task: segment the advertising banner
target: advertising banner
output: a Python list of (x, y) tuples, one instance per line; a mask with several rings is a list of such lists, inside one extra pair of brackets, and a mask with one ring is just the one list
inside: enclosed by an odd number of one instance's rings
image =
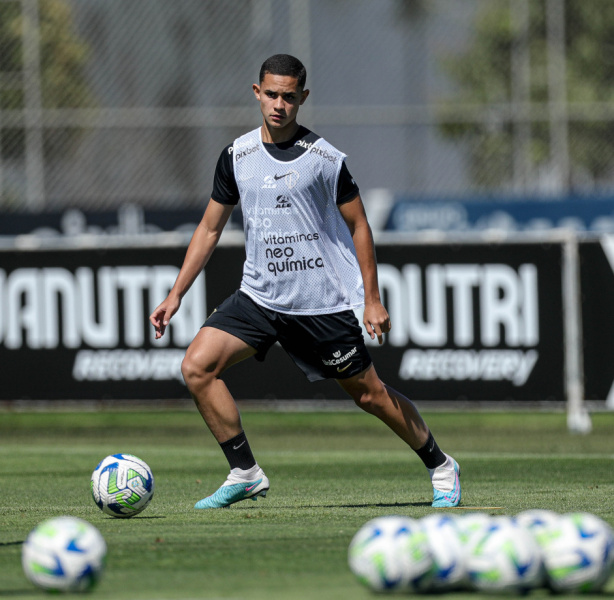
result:
[[(3, 376), (0, 399), (166, 399), (190, 397), (181, 378), (180, 366), (185, 350), (209, 313), (239, 285), (244, 255), (243, 247), (219, 246), (205, 272), (195, 282), (162, 340), (155, 340), (147, 316), (163, 300), (177, 276), (185, 254), (185, 247), (69, 250), (7, 251), (0, 253), (0, 354)], [(367, 338), (378, 374), (387, 383), (416, 400), (564, 400), (561, 283), (561, 246), (556, 244), (473, 244), (451, 245), (377, 245), (380, 286), (393, 326), (381, 347)], [(251, 358), (229, 369), (223, 377), (237, 399), (337, 399), (345, 396), (334, 381), (309, 383), (277, 344), (271, 349), (264, 364)]]
[(580, 247), (581, 263), (580, 267), (581, 279), (582, 301), (583, 350), (585, 397), (590, 400), (602, 400), (607, 399), (609, 408), (614, 409), (614, 321), (612, 317), (614, 304), (614, 236), (604, 236), (599, 240), (583, 243)]
[(156, 249), (139, 249), (0, 252), (0, 358), (4, 378), (0, 393), (1, 399), (67, 399), (156, 398), (186, 396), (186, 391), (180, 374), (180, 366), (186, 347), (206, 317), (207, 301), (204, 275), (200, 276), (184, 300), (181, 312), (174, 318), (169, 337), (154, 344), (152, 328), (147, 319), (151, 311), (163, 299), (174, 282), (185, 253), (184, 248)]
[(596, 197), (574, 196), (553, 200), (546, 200), (537, 198), (483, 199), (462, 198), (446, 201), (419, 200), (400, 196), (396, 198), (388, 215), (385, 227), (389, 231), (412, 232), (431, 230), (454, 232), (480, 232), (486, 230), (494, 230), (510, 232), (539, 231), (548, 231), (554, 228), (566, 228), (581, 232), (614, 233), (614, 199), (610, 197)]
[(564, 400), (561, 271), (561, 246), (554, 244), (464, 244), (460, 245), (378, 246), (380, 287), (394, 327), (381, 347), (373, 348), (372, 354), (381, 379), (415, 399), (518, 400)]

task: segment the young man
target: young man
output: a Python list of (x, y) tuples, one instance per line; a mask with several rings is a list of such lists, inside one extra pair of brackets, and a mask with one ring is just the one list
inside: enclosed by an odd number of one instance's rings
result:
[(149, 317), (159, 339), (180, 305), (182, 298), (207, 263), (235, 205), (241, 200), (245, 232), (246, 256), (240, 289), (214, 310), (189, 347), (182, 365), (183, 376), (201, 415), (224, 452), (231, 468), (227, 480), (216, 492), (195, 504), (196, 509), (220, 508), (245, 499), (266, 496), (270, 482), (252, 454), (236, 404), (219, 375), (230, 366), (253, 355), (260, 361), (277, 340), (310, 381), (333, 377), (359, 407), (382, 420), (417, 453), (430, 473), (434, 494), (433, 507), (455, 507), (460, 501), (459, 467), (455, 460), (441, 451), (413, 403), (379, 379), (371, 360), (353, 309), (364, 305), (364, 325), (371, 338), (381, 340), (391, 327), (389, 316), (380, 299), (374, 244), (357, 186), (344, 163), (345, 155), (324, 140), (297, 123), (297, 112), (308, 96), (305, 68), (299, 60), (289, 55), (274, 55), (264, 62), (253, 90), (263, 116), (262, 126), (238, 138), (222, 152), (216, 170), (211, 200), (189, 245), (182, 268), (169, 295)]

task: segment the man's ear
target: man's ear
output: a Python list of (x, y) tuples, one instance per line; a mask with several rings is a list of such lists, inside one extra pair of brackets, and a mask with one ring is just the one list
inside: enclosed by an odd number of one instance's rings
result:
[(260, 100), (260, 86), (256, 84), (253, 84), (252, 89), (253, 87), (253, 91), (258, 101)]
[(305, 91), (304, 89), (301, 95), (301, 99), (299, 105), (302, 105), (305, 101), (309, 95), (310, 91), (311, 90), (307, 89)]

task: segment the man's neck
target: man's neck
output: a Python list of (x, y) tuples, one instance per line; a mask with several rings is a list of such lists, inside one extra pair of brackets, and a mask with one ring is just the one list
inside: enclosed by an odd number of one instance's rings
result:
[(274, 143), (279, 144), (291, 140), (300, 128), (299, 124), (295, 120), (292, 123), (281, 129), (275, 129), (268, 127), (267, 123), (264, 122), (261, 129), (262, 135), (262, 141), (265, 143)]

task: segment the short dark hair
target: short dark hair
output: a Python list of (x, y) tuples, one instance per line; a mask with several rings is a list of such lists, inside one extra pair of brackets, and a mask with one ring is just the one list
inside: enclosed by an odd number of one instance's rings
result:
[(276, 54), (265, 60), (261, 67), (259, 75), (259, 82), (262, 82), (267, 73), (274, 75), (289, 76), (296, 78), (300, 88), (304, 88), (306, 81), (306, 69), (299, 59), (287, 54)]

